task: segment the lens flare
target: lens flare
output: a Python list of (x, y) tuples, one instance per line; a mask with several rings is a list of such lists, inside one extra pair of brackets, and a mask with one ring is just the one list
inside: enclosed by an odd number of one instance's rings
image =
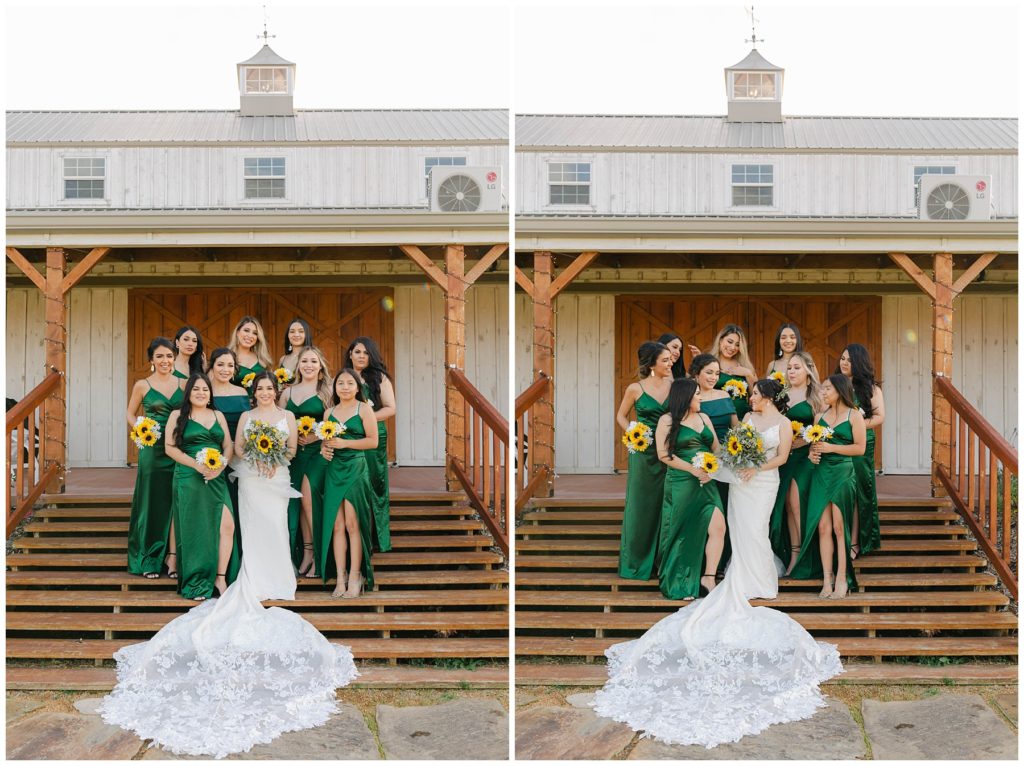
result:
[(389, 296), (387, 296), (381, 299), (381, 305), (383, 309), (387, 312), (394, 312), (395, 304), (393, 298)]

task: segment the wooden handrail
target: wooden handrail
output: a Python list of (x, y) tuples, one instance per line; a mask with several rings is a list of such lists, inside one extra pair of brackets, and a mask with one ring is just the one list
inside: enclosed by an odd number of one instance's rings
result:
[(540, 398), (547, 389), (550, 383), (550, 378), (541, 371), (536, 380), (521, 393), (517, 397), (515, 401), (515, 418), (518, 419)]
[[(1018, 455), (1011, 445), (945, 377), (934, 377), (935, 390), (951, 405), (955, 422), (950, 424), (950, 475), (942, 465), (936, 464), (935, 474), (987, 557), (990, 563), (1014, 599), (1018, 598), (1019, 559), (1012, 530), (1011, 489), (1012, 481), (1018, 477)], [(1000, 469), (1002, 478), (1001, 492), (999, 485)]]
[(515, 418), (517, 426), (516, 437), (516, 491), (515, 510), (517, 515), (525, 509), (527, 503), (541, 487), (546, 486), (549, 476), (549, 466), (535, 465), (533, 458), (533, 451), (528, 449), (528, 441), (532, 431), (533, 407), (553, 386), (553, 379), (541, 372), (535, 381), (515, 398)]
[(55, 463), (45, 467), (41, 464), (47, 431), (45, 408), (48, 397), (60, 387), (61, 375), (57, 372), (51, 372), (38, 385), (7, 413), (6, 420), (8, 492), (8, 515), (6, 527), (6, 537), (10, 535), (33, 506), (45, 489), (59, 474), (59, 467)]
[(450, 467), (501, 550), (507, 557), (509, 553), (510, 517), (508, 507), (512, 493), (507, 471), (509, 440), (508, 422), (500, 413), (472, 384), (462, 371), (455, 368), (447, 368), (449, 382), (462, 394), (464, 402), (464, 433), (466, 461), (464, 465), (452, 456), (448, 457)]

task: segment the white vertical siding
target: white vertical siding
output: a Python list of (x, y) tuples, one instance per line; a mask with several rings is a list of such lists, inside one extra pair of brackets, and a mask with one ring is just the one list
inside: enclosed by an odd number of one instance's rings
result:
[(20, 400), (34, 388), (44, 377), (44, 305), (42, 292), (33, 286), (28, 288), (9, 288), (6, 292), (6, 396)]
[(480, 391), (507, 419), (510, 415), (508, 411), (508, 366), (509, 362), (508, 293), (507, 285), (477, 284), (467, 290), (466, 317), (466, 376)]

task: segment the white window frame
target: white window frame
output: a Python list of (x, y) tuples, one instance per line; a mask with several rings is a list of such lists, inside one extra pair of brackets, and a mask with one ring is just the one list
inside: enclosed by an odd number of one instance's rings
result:
[(429, 180), (429, 175), (426, 162), (430, 159), (459, 159), (463, 161), (459, 164), (445, 165), (440, 165), (440, 167), (466, 167), (470, 165), (468, 152), (464, 151), (446, 151), (444, 152), (432, 151), (419, 154), (418, 164), (419, 170), (422, 174), (423, 182), (422, 189), (423, 195), (421, 199), (430, 205)]
[[(542, 163), (543, 173), (541, 181), (542, 209), (549, 210), (591, 212), (596, 211), (595, 196), (595, 163), (593, 155), (557, 155), (543, 158)], [(552, 184), (550, 180), (551, 166), (555, 164), (590, 164), (590, 177), (588, 182), (555, 185), (589, 186), (588, 203), (551, 203), (551, 190)]]
[(952, 173), (943, 173), (943, 175), (954, 175), (959, 174), (959, 164), (955, 159), (932, 158), (909, 159), (906, 172), (909, 179), (907, 203), (907, 211), (917, 213), (919, 209), (919, 203), (917, 193), (918, 189), (915, 180), (916, 168), (921, 166), (934, 167), (949, 167), (953, 169)]
[[(779, 100), (779, 73), (772, 71), (740, 71), (730, 73), (730, 82), (729, 99), (735, 101), (749, 101), (753, 102), (770, 101), (775, 101)], [(772, 78), (774, 82), (774, 95), (770, 96), (736, 96), (736, 79), (738, 75), (744, 75), (748, 76), (755, 75)]]
[[(242, 68), (242, 77), (241, 90), (243, 95), (286, 95), (291, 92), (291, 80), (290, 67), (275, 65), (249, 65)], [(250, 71), (255, 71), (262, 72), (266, 70), (283, 70), (285, 77), (285, 81), (284, 90), (249, 90), (248, 85), (248, 75)], [(273, 75), (271, 74), (270, 84), (273, 84)], [(263, 81), (261, 76), (259, 82)]]
[[(288, 180), (288, 169), (291, 159), (290, 155), (280, 152), (271, 152), (246, 152), (239, 157), (239, 198), (242, 204), (253, 205), (277, 206), (290, 203), (290, 191), (291, 185)], [(247, 197), (246, 192), (246, 181), (256, 179), (280, 179), (284, 181), (284, 197)], [(285, 175), (267, 175), (251, 176), (246, 174), (245, 162), (252, 159), (260, 160), (273, 159), (283, 159), (285, 163)]]
[[(728, 178), (726, 186), (726, 209), (735, 212), (777, 212), (779, 203), (778, 190), (778, 164), (774, 161), (752, 158), (742, 158), (738, 159), (729, 159), (726, 163), (726, 170)], [(737, 205), (733, 203), (733, 191), (736, 186), (747, 187), (772, 188), (772, 203), (768, 205)], [(738, 183), (733, 181), (734, 166), (769, 166), (772, 170), (772, 183), (752, 182)]]
[[(109, 205), (111, 192), (110, 187), (110, 152), (100, 151), (67, 150), (57, 154), (57, 183), (59, 192), (57, 198), (58, 203), (64, 206), (72, 207), (102, 205)], [(103, 195), (99, 197), (66, 197), (65, 180), (98, 180), (98, 176), (65, 176), (64, 162), (71, 159), (102, 159), (104, 163), (103, 186)]]

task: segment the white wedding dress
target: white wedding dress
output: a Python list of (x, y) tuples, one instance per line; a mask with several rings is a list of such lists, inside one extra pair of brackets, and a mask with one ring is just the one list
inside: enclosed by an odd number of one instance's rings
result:
[[(221, 757), (270, 742), (283, 733), (322, 725), (336, 709), (335, 688), (347, 685), (358, 675), (349, 647), (331, 644), (314, 626), (292, 611), (277, 607), (264, 608), (261, 599), (295, 599), (296, 581), (290, 556), (287, 511), (289, 499), (299, 494), (291, 488), (287, 466), (279, 466), (271, 480), (257, 475), (247, 463), (236, 459), (230, 464), (239, 483), (239, 516), (243, 553), (239, 575), (220, 598), (206, 601), (166, 625), (149, 641), (124, 647), (116, 653), (118, 684), (98, 709), (105, 722), (123, 727), (173, 753)], [(285, 432), (288, 420), (282, 419), (276, 426)]]
[[(724, 467), (716, 478), (729, 481), (728, 518), (732, 557), (723, 581), (706, 597), (693, 602), (658, 622), (639, 639), (614, 645), (607, 650), (609, 679), (592, 704), (599, 715), (626, 723), (635, 730), (671, 744), (699, 744), (709, 748), (760, 732), (770, 725), (808, 718), (825, 703), (817, 685), (843, 671), (836, 646), (815, 640), (801, 625), (779, 610), (748, 605), (749, 598), (774, 598), (778, 593), (777, 568), (768, 538), (769, 521), (779, 484), (778, 470), (758, 473), (749, 482), (742, 482)], [(774, 425), (763, 434), (769, 460), (777, 454), (780, 427)]]

